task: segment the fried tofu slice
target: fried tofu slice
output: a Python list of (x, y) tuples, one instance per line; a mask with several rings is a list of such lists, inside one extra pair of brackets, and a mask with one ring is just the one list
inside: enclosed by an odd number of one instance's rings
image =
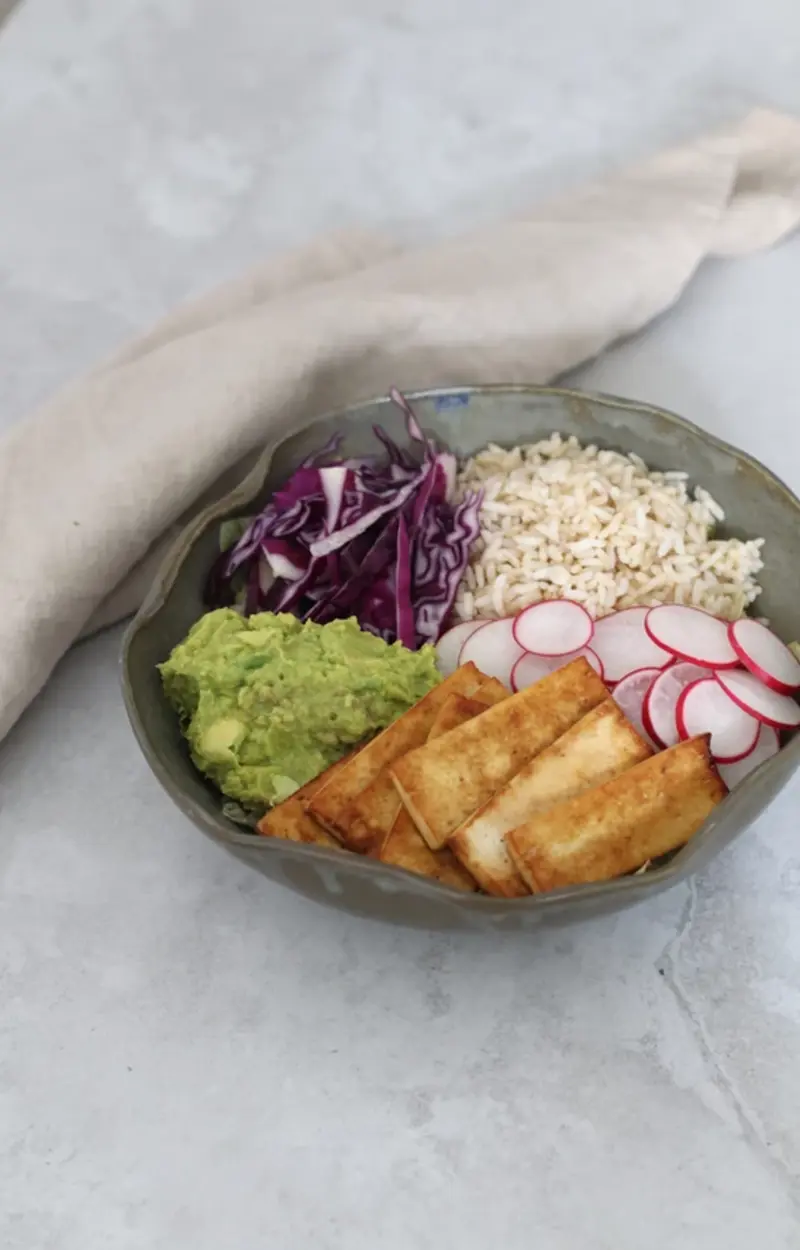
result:
[(474, 877), (459, 862), (455, 855), (445, 847), (437, 851), (431, 851), (407, 811), (402, 806), (393, 826), (379, 850), (375, 852), (375, 857), (384, 863), (394, 865), (466, 892), (475, 892), (478, 887)]
[(532, 892), (543, 892), (565, 886), (608, 880), (636, 870), (644, 863), (679, 848), (693, 836), (728, 792), (711, 758), (707, 735), (686, 741), (657, 754), (602, 785), (552, 807), (508, 833), (507, 844), (518, 869)]
[(334, 778), (313, 795), (307, 805), (309, 814), (346, 846), (350, 849), (363, 852), (369, 849), (374, 835), (362, 827), (354, 827), (353, 803), (356, 797), (377, 778), (383, 768), (414, 747), (425, 742), (439, 710), (450, 695), (456, 693), (469, 697), (477, 691), (486, 680), (473, 663), (461, 667), (426, 695), (423, 699), (350, 758), (347, 767), (340, 770)]
[[(400, 798), (391, 777), (390, 765), (386, 765), (371, 784), (364, 789), (353, 801), (350, 837), (362, 843), (376, 846), (380, 844), (393, 827), (402, 806)], [(510, 691), (496, 678), (482, 678), (480, 686), (470, 698), (480, 704), (479, 711), (510, 697)], [(452, 715), (455, 705), (452, 700), (467, 696), (451, 694), (442, 705), (435, 722), (436, 734), (431, 730), (409, 746), (408, 751), (447, 731), (441, 727), (441, 715), (449, 708)], [(448, 728), (452, 728), (476, 715), (477, 711), (454, 721)]]
[(582, 656), (449, 733), (397, 760), (391, 767), (392, 778), (403, 803), (431, 849), (439, 849), (451, 834), (510, 780), (531, 759), (545, 749), (588, 712), (609, 697), (606, 686)]
[(509, 898), (526, 896), (530, 890), (513, 862), (506, 843), (506, 834), (540, 811), (611, 779), (651, 756), (652, 750), (627, 719), (612, 698), (608, 698), (588, 713), (519, 771), (510, 782), (462, 825), (448, 840), (447, 844), (487, 893)]
[[(466, 891), (476, 891), (476, 882), (467, 870), (460, 865), (454, 855), (446, 847), (436, 852), (430, 849), (407, 812), (397, 799), (398, 811), (392, 827), (372, 853), (382, 862), (395, 865)], [(443, 706), (430, 733), (430, 741), (486, 711), (487, 704), (474, 699), (468, 699), (458, 695), (451, 695)]]
[(292, 796), (266, 814), (256, 827), (260, 835), (343, 850), (342, 845), (308, 814), (303, 799)]
[[(450, 695), (441, 708), (429, 733), (428, 741), (433, 741), (463, 724), (486, 712), (494, 704), (485, 702), (482, 696), (482, 691), (469, 698), (459, 694)], [(509, 692), (505, 691), (506, 697), (510, 697)]]
[(257, 826), (257, 831), (262, 835), (338, 849), (342, 849), (340, 844), (306, 812), (306, 803), (344, 768), (352, 757), (353, 753), (349, 753), (318, 776), (298, 789), (292, 796), (266, 813)]
[(477, 693), (473, 695), (473, 699), (487, 706), (492, 706), (511, 697), (511, 691), (498, 679), (494, 677), (484, 677)]

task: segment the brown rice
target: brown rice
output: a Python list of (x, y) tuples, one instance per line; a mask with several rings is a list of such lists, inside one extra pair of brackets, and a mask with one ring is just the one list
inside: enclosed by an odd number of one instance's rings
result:
[(685, 472), (651, 472), (639, 457), (581, 445), (576, 438), (553, 434), (547, 440), (508, 451), (492, 444), (465, 463), (459, 476), (459, 490), (483, 488), (481, 531), (456, 599), (455, 613), (459, 620), (510, 615), (541, 599), (564, 597), (583, 603), (595, 618), (624, 607), (669, 602), (694, 604), (726, 619), (739, 619), (761, 591), (756, 576), (763, 567), (762, 539), (745, 540), (713, 538), (715, 525), (725, 519), (721, 506), (700, 486), (690, 492)]

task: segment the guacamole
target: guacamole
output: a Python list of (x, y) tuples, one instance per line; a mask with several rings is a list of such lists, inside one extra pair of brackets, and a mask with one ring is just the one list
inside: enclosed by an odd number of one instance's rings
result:
[(360, 629), (354, 618), (323, 625), (304, 623), (289, 615), (258, 614), (245, 618), (232, 609), (219, 609), (203, 616), (160, 668), (165, 693), (177, 711), (196, 766), (225, 794), (243, 805), (261, 809), (280, 802), (364, 740), (383, 729), (421, 699), (440, 680), (432, 646), (413, 653), (398, 643), (391, 645)]

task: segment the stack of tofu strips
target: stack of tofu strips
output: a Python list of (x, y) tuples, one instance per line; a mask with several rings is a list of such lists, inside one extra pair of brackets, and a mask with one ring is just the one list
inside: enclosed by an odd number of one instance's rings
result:
[(628, 721), (593, 668), (581, 656), (515, 695), (471, 664), (463, 665), (391, 726), (269, 812), (258, 825), (260, 834), (358, 852), (462, 890), (515, 899), (565, 886), (610, 879), (633, 871), (688, 842), (727, 792), (710, 756), (707, 736), (690, 739), (657, 754)]

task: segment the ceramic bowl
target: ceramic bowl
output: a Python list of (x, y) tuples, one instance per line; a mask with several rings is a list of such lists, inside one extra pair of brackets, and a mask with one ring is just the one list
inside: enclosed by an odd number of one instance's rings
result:
[[(219, 521), (259, 509), (299, 462), (337, 431), (345, 434), (344, 453), (354, 455), (374, 450), (370, 427), (377, 420), (402, 441), (403, 417), (387, 400), (375, 400), (323, 418), (266, 449), (244, 481), (234, 491), (201, 514), (178, 540), (126, 635), (123, 658), (124, 697), (135, 734), (154, 773), (182, 812), (204, 833), (268, 877), (309, 898), (363, 916), (432, 929), (522, 930), (610, 913), (642, 901), (698, 871), (763, 813), (800, 764), (800, 735), (728, 797), (688, 845), (663, 866), (643, 874), (594, 885), (567, 888), (522, 900), (504, 900), (461, 892), (364, 857), (250, 834), (224, 816), (219, 794), (193, 768), (173, 712), (163, 696), (156, 668), (203, 612), (202, 586), (215, 554)], [(548, 388), (499, 386), (422, 393), (410, 397), (425, 429), (460, 455), (468, 455), (491, 440), (506, 445), (535, 441), (556, 431), (602, 447), (637, 453), (652, 469), (683, 469), (719, 501), (730, 521), (721, 532), (729, 536), (766, 538), (766, 560), (759, 608), (783, 639), (800, 639), (800, 609), (796, 589), (796, 554), (800, 523), (800, 500), (765, 467), (670, 412), (617, 398)]]

